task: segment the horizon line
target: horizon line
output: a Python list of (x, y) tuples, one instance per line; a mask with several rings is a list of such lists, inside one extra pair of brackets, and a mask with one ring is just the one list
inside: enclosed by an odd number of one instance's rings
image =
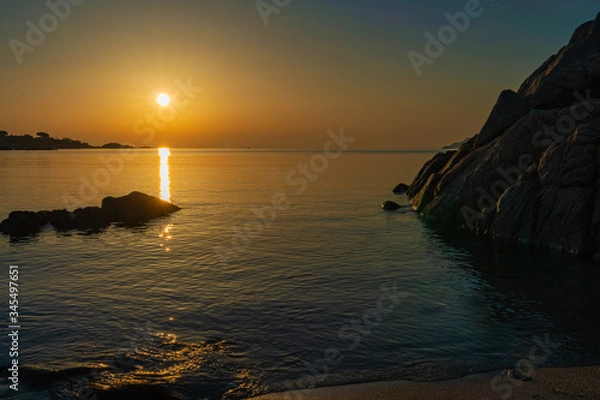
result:
[[(91, 151), (102, 150), (106, 151), (123, 150), (155, 150), (163, 148), (167, 148), (171, 150), (192, 150), (215, 151), (323, 151), (323, 148), (258, 148), (236, 147), (229, 148), (207, 147), (182, 147), (160, 146), (153, 147), (145, 146), (138, 146), (140, 147), (118, 148), (102, 148), (98, 147), (90, 148), (75, 148), (71, 149), (67, 148), (63, 148), (48, 150), (24, 150), (18, 149), (2, 151)], [(411, 151), (434, 151), (457, 150), (453, 148), (434, 148), (371, 148), (349, 149), (338, 149), (342, 152), (356, 152)]]

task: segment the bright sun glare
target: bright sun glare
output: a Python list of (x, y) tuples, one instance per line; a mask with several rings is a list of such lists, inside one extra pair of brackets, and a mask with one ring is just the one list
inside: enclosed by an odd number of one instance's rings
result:
[(165, 107), (169, 105), (171, 100), (169, 96), (165, 93), (161, 93), (157, 98), (157, 102), (160, 106)]
[(160, 187), (161, 199), (166, 201), (170, 201), (170, 188), (169, 165), (169, 157), (171, 154), (169, 148), (159, 148), (158, 151), (160, 159)]

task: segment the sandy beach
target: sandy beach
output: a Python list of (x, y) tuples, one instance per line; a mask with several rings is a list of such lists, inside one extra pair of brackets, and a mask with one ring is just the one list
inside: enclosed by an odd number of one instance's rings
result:
[[(600, 365), (589, 367), (555, 368), (542, 368), (535, 370), (530, 381), (510, 380), (504, 374), (498, 379), (500, 372), (471, 375), (455, 380), (435, 382), (419, 383), (404, 381), (380, 382), (333, 387), (320, 388), (300, 391), (269, 394), (253, 398), (255, 400), (375, 400), (383, 399), (400, 400), (509, 400), (526, 399), (547, 400), (564, 399), (595, 400), (600, 399)], [(491, 381), (496, 378), (494, 388)]]

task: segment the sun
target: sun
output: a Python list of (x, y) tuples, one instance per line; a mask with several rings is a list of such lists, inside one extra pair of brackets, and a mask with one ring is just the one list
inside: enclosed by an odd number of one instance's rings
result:
[(159, 105), (163, 107), (165, 107), (169, 105), (171, 101), (170, 97), (169, 95), (165, 93), (160, 93), (156, 100)]

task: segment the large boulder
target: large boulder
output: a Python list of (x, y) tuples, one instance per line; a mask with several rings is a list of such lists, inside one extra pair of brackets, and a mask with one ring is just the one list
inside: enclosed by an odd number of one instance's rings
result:
[(128, 226), (136, 225), (150, 220), (154, 218), (164, 216), (181, 209), (179, 207), (155, 197), (138, 192), (133, 192), (128, 195), (119, 198), (107, 197), (102, 201), (102, 207), (85, 207), (73, 211), (61, 210), (33, 212), (29, 211), (16, 211), (9, 214), (8, 218), (0, 223), (0, 233), (18, 237), (27, 236), (38, 233), (46, 226), (50, 226), (59, 231), (77, 230), (92, 231), (97, 231), (109, 226), (111, 222), (121, 223)]
[(62, 210), (57, 210), (49, 211), (45, 212), (49, 218), (49, 222), (56, 230), (61, 231), (65, 231), (70, 230), (75, 228), (73, 221), (74, 218), (73, 213), (64, 209)]
[(8, 218), (0, 223), (0, 233), (9, 234), (15, 236), (24, 236), (30, 234), (41, 232), (42, 227), (48, 224), (49, 220), (46, 214), (37, 212), (25, 211), (14, 211), (9, 214)]
[(179, 207), (168, 202), (143, 193), (135, 191), (126, 196), (116, 198), (114, 197), (107, 197), (102, 200), (102, 209), (105, 213), (107, 219), (111, 222), (119, 222), (128, 225), (134, 225), (159, 217), (164, 216), (179, 210)]
[(407, 190), (407, 194), (409, 197), (413, 197), (421, 191), (426, 184), (430, 176), (440, 171), (448, 162), (457, 151), (456, 150), (452, 150), (447, 152), (437, 154), (423, 166), (417, 176)]
[(427, 222), (445, 230), (471, 232), (476, 235), (551, 248), (579, 255), (600, 257), (600, 14), (594, 20), (579, 27), (569, 43), (528, 78), (517, 92), (507, 91), (503, 92), (481, 132), (454, 153), (439, 153), (423, 167), (410, 186), (408, 193), (414, 209), (421, 212)]
[(526, 115), (530, 110), (524, 96), (511, 90), (506, 90), (501, 93), (497, 102), (483, 127), (475, 144), (477, 146), (485, 145), (501, 134), (518, 120)]
[(110, 222), (109, 221), (104, 210), (98, 207), (87, 207), (80, 209), (76, 209), (70, 216), (72, 219), (72, 229), (91, 230), (97, 230), (108, 226)]

